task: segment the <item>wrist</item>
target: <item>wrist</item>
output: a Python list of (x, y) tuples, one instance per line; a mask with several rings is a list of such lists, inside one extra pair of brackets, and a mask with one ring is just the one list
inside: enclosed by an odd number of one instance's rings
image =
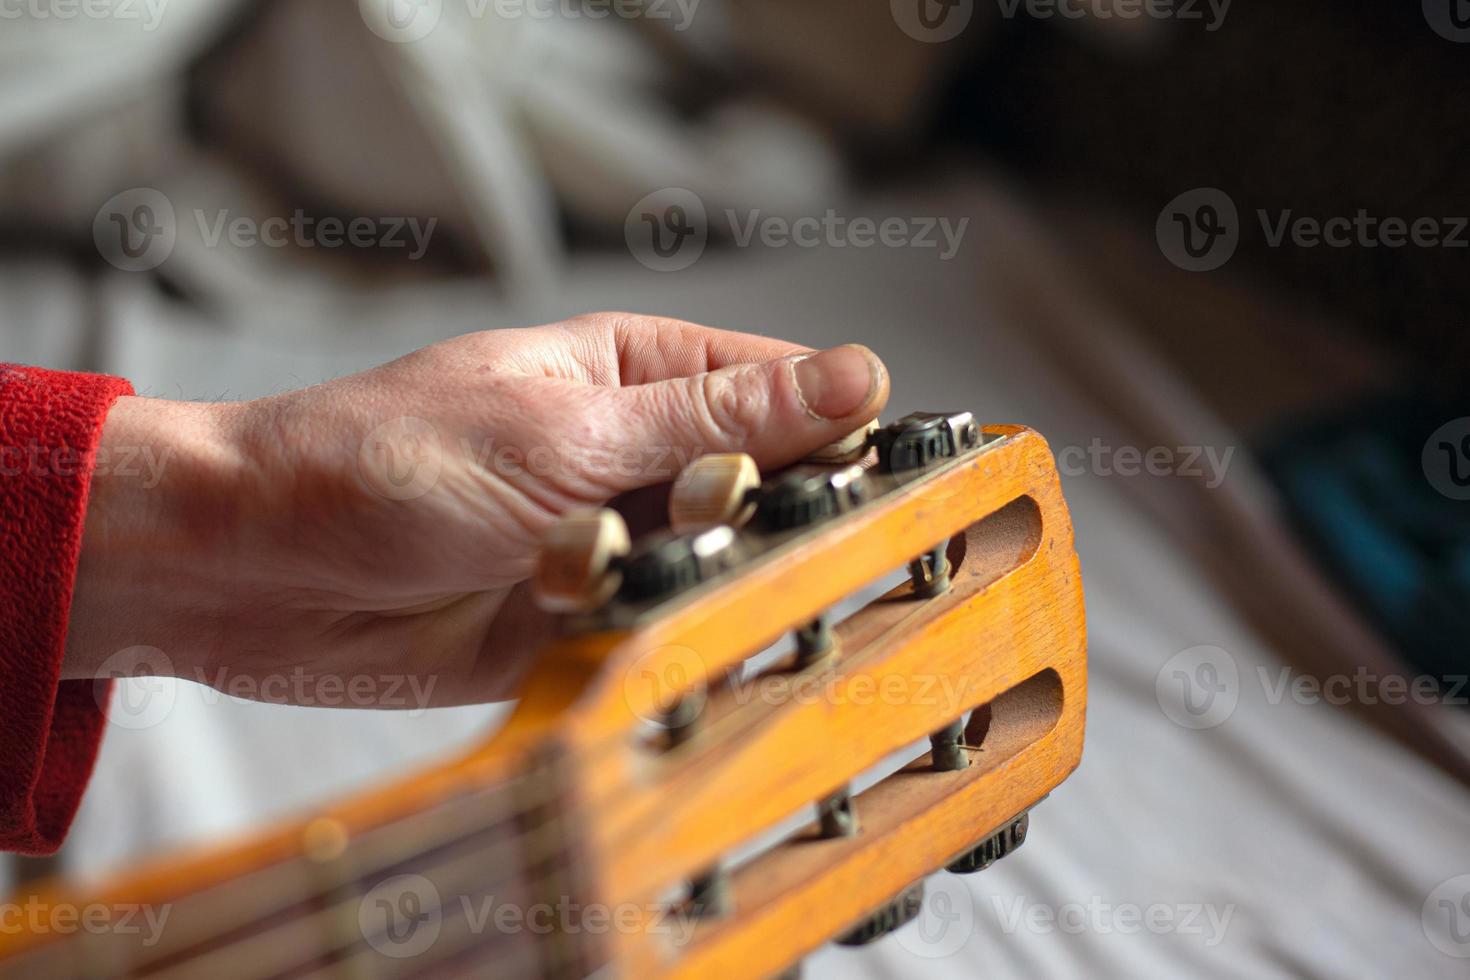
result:
[(160, 662), (183, 674), (211, 641), (207, 633), (210, 603), (218, 601), (218, 568), (228, 564), (234, 529), (240, 461), (234, 430), (235, 407), (124, 396), (114, 404), (104, 424), (90, 486), (81, 553), (69, 624), (63, 678), (88, 678), (111, 673), (109, 657), (135, 647), (155, 648), (164, 654), (145, 657), (147, 667), (156, 670)]

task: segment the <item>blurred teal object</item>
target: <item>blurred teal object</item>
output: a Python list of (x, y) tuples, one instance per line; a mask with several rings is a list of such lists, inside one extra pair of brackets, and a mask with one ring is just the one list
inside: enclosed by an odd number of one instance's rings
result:
[(1259, 458), (1285, 500), (1291, 522), (1311, 550), (1352, 601), (1416, 669), (1439, 680), (1445, 692), (1464, 698), (1470, 691), (1458, 691), (1470, 669), (1470, 403), (1445, 405), (1405, 392), (1297, 421), (1279, 428), (1262, 441)]

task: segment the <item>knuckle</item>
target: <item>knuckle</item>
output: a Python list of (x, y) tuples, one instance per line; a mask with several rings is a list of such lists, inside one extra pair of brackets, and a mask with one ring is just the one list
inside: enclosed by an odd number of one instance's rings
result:
[(763, 391), (749, 371), (711, 372), (698, 377), (701, 397), (713, 441), (736, 444), (743, 443), (758, 431), (762, 419)]

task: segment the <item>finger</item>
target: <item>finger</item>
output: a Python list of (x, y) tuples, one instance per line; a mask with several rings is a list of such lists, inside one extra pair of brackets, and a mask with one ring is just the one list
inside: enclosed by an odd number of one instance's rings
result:
[(621, 313), (595, 314), (567, 322), (567, 335), (572, 355), (585, 373), (581, 380), (596, 384), (630, 386), (639, 385), (710, 372), (738, 364), (763, 362), (811, 351), (809, 347), (770, 337), (718, 329), (674, 319)]
[(761, 467), (771, 468), (790, 463), (820, 447), (841, 438), (875, 418), (886, 404), (889, 387), (887, 371), (874, 353), (861, 345), (845, 345), (810, 355), (802, 355), (754, 364), (740, 364), (697, 375), (607, 391), (609, 416), (618, 420), (617, 437), (626, 444), (667, 449), (686, 459), (704, 452), (749, 452)]

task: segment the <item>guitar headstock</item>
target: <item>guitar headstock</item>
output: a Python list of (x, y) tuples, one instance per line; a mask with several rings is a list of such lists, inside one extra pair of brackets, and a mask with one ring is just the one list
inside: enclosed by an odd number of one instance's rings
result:
[[(642, 910), (642, 926), (613, 932), (594, 959), (634, 976), (774, 975), (829, 938), (867, 942), (914, 916), (916, 884), (936, 869), (976, 870), (1025, 839), (1027, 811), (1079, 764), (1085, 703), (1085, 632), (1081, 585), (1068, 516), (1045, 440), (1021, 426), (980, 427), (969, 414), (914, 414), (812, 462), (762, 480), (747, 457), (706, 457), (691, 464), (671, 493), (671, 530), (633, 542), (610, 513), (573, 516), (583, 528), (551, 542), (542, 594), (569, 614), (522, 698), (523, 719), (557, 718), (553, 736), (580, 820), (581, 886), (608, 907)], [(909, 579), (837, 623), (827, 612), (898, 569)], [(852, 787), (886, 758), (928, 738), (931, 750), (857, 794)], [(763, 670), (745, 677), (745, 661), (787, 636), (789, 652)], [(667, 906), (688, 929), (653, 928)]]
[[(776, 975), (824, 942), (877, 939), (918, 911), (917, 884), (933, 871), (975, 872), (1025, 839), (1027, 812), (1080, 762), (1086, 694), (1084, 606), (1072, 532), (1051, 454), (1042, 437), (1021, 426), (980, 426), (963, 414), (911, 416), (833, 447), (820, 460), (762, 479), (748, 459), (710, 456), (695, 462), (671, 493), (673, 530), (634, 540), (612, 512), (574, 514), (550, 534), (537, 582), (543, 599), (562, 613), (505, 729), (468, 755), (227, 846), (156, 862), (84, 897), (59, 889), (28, 897), (36, 907), (94, 912), (93, 929), (0, 933), (0, 976), (186, 978), (472, 976), (575, 978), (602, 971), (633, 978)], [(836, 623), (828, 611), (901, 570), (907, 580)], [(872, 781), (880, 761), (927, 739), (929, 751)], [(787, 653), (748, 677), (747, 660), (786, 637)], [(156, 936), (136, 929), (139, 913), (160, 923)]]

